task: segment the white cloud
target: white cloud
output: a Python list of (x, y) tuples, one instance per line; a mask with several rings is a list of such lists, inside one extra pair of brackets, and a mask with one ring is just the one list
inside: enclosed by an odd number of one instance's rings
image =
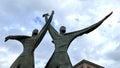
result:
[[(62, 25), (66, 26), (68, 32), (75, 31), (81, 29), (82, 29), (97, 22), (103, 18), (106, 15), (112, 11), (114, 12), (101, 26), (94, 31), (89, 34), (81, 36), (77, 38), (72, 42), (68, 51), (73, 65), (78, 62), (82, 59), (87, 59), (95, 62), (102, 65), (107, 68), (118, 68), (120, 67), (119, 63), (120, 61), (116, 61), (116, 59), (120, 56), (115, 54), (117, 54), (120, 52), (119, 49), (119, 43), (120, 39), (119, 33), (120, 35), (119, 29), (120, 25), (119, 22), (120, 14), (119, 16), (120, 11), (118, 10), (120, 10), (119, 6), (120, 2), (116, 0), (110, 0), (112, 1), (106, 0), (97, 1), (95, 0), (92, 1), (88, 0), (38, 0), (34, 1), (30, 0), (3, 0), (5, 1), (0, 1), (0, 36), (1, 34), (0, 43), (1, 47), (0, 54), (1, 52), (0, 57), (1, 58), (0, 63), (1, 68), (8, 68), (14, 61), (19, 55), (22, 50), (22, 46), (23, 45), (18, 42), (14, 41), (9, 41), (6, 43), (4, 43), (4, 39), (7, 35), (11, 34), (16, 35), (23, 35), (21, 34), (27, 35), (31, 35), (32, 30), (35, 28), (41, 29), (43, 27), (44, 23), (36, 23), (32, 20), (37, 16), (41, 18), (42, 14), (46, 13), (46, 12), (50, 13), (53, 10), (55, 10), (54, 19), (54, 26), (58, 31), (58, 27)], [(40, 45), (36, 50), (35, 52), (36, 60), (35, 59), (36, 64), (36, 68), (43, 68), (49, 59), (54, 49), (54, 45), (50, 42), (52, 41), (48, 33), (47, 33)]]

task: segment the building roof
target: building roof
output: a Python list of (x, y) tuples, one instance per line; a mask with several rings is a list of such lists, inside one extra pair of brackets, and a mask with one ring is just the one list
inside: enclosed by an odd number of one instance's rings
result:
[(94, 63), (86, 60), (83, 60), (81, 61), (74, 66), (73, 68), (75, 68), (84, 63), (91, 65), (97, 68), (104, 68), (104, 67)]

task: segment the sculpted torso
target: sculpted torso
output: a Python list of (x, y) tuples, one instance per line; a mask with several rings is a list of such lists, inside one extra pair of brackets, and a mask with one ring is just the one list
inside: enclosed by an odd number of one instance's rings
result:
[(21, 39), (20, 41), (23, 45), (24, 50), (23, 51), (27, 54), (33, 53), (35, 49), (34, 45), (37, 39), (35, 38), (37, 37), (29, 37), (31, 38)]
[(55, 45), (55, 52), (63, 51), (67, 52), (71, 39), (71, 37), (66, 35), (61, 35), (60, 33), (58, 37), (57, 35), (57, 38), (54, 39), (53, 42)]

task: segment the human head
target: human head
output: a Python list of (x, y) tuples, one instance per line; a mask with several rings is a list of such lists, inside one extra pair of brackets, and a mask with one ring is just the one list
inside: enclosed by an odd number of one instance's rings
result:
[(60, 33), (62, 34), (66, 32), (66, 27), (65, 26), (61, 26), (60, 29)]
[(32, 36), (35, 35), (39, 34), (38, 33), (38, 29), (34, 29), (32, 33)]

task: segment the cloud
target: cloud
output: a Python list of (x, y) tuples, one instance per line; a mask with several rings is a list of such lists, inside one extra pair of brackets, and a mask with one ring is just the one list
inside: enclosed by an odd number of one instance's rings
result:
[[(9, 41), (5, 43), (4, 42), (4, 38), (9, 35), (27, 35), (31, 36), (31, 34), (32, 30), (36, 28), (40, 30), (44, 25), (45, 24), (44, 22), (44, 18), (42, 18), (42, 14), (47, 13), (51, 13), (52, 10), (55, 10), (55, 12), (53, 20), (52, 25), (54, 24), (55, 29), (59, 30), (59, 27), (62, 25), (66, 26), (67, 30), (67, 32), (70, 32), (82, 29), (87, 27), (97, 22), (103, 18), (105, 16), (112, 11), (114, 12), (101, 26), (94, 31), (86, 35), (84, 35), (80, 36), (73, 41), (70, 46), (68, 52), (73, 65), (79, 62), (80, 60), (85, 59), (89, 60), (104, 66), (104, 67), (109, 68), (118, 68), (120, 67), (119, 62), (119, 48), (120, 50), (119, 44), (120, 38), (119, 33), (120, 35), (119, 28), (120, 27), (119, 20), (120, 17), (119, 12), (120, 8), (118, 7), (120, 2), (116, 0), (109, 1), (107, 0), (96, 1), (96, 0), (47, 0), (38, 0), (34, 1), (30, 0), (14, 0), (8, 1), (10, 0), (3, 0), (5, 1), (0, 1), (0, 37), (1, 35), (0, 42), (1, 47), (0, 54), (0, 59), (1, 57), (0, 64), (1, 68), (8, 68), (12, 64), (22, 51), (23, 48), (21, 43), (16, 41)], [(40, 45), (36, 50), (35, 53), (35, 62), (36, 68), (44, 68), (44, 67), (48, 61), (52, 54), (54, 50), (54, 44), (51, 43), (52, 40), (49, 34), (50, 33), (47, 33), (42, 41)], [(36, 17), (40, 17), (40, 18), (43, 22), (44, 23), (35, 23), (34, 19), (36, 19)]]

